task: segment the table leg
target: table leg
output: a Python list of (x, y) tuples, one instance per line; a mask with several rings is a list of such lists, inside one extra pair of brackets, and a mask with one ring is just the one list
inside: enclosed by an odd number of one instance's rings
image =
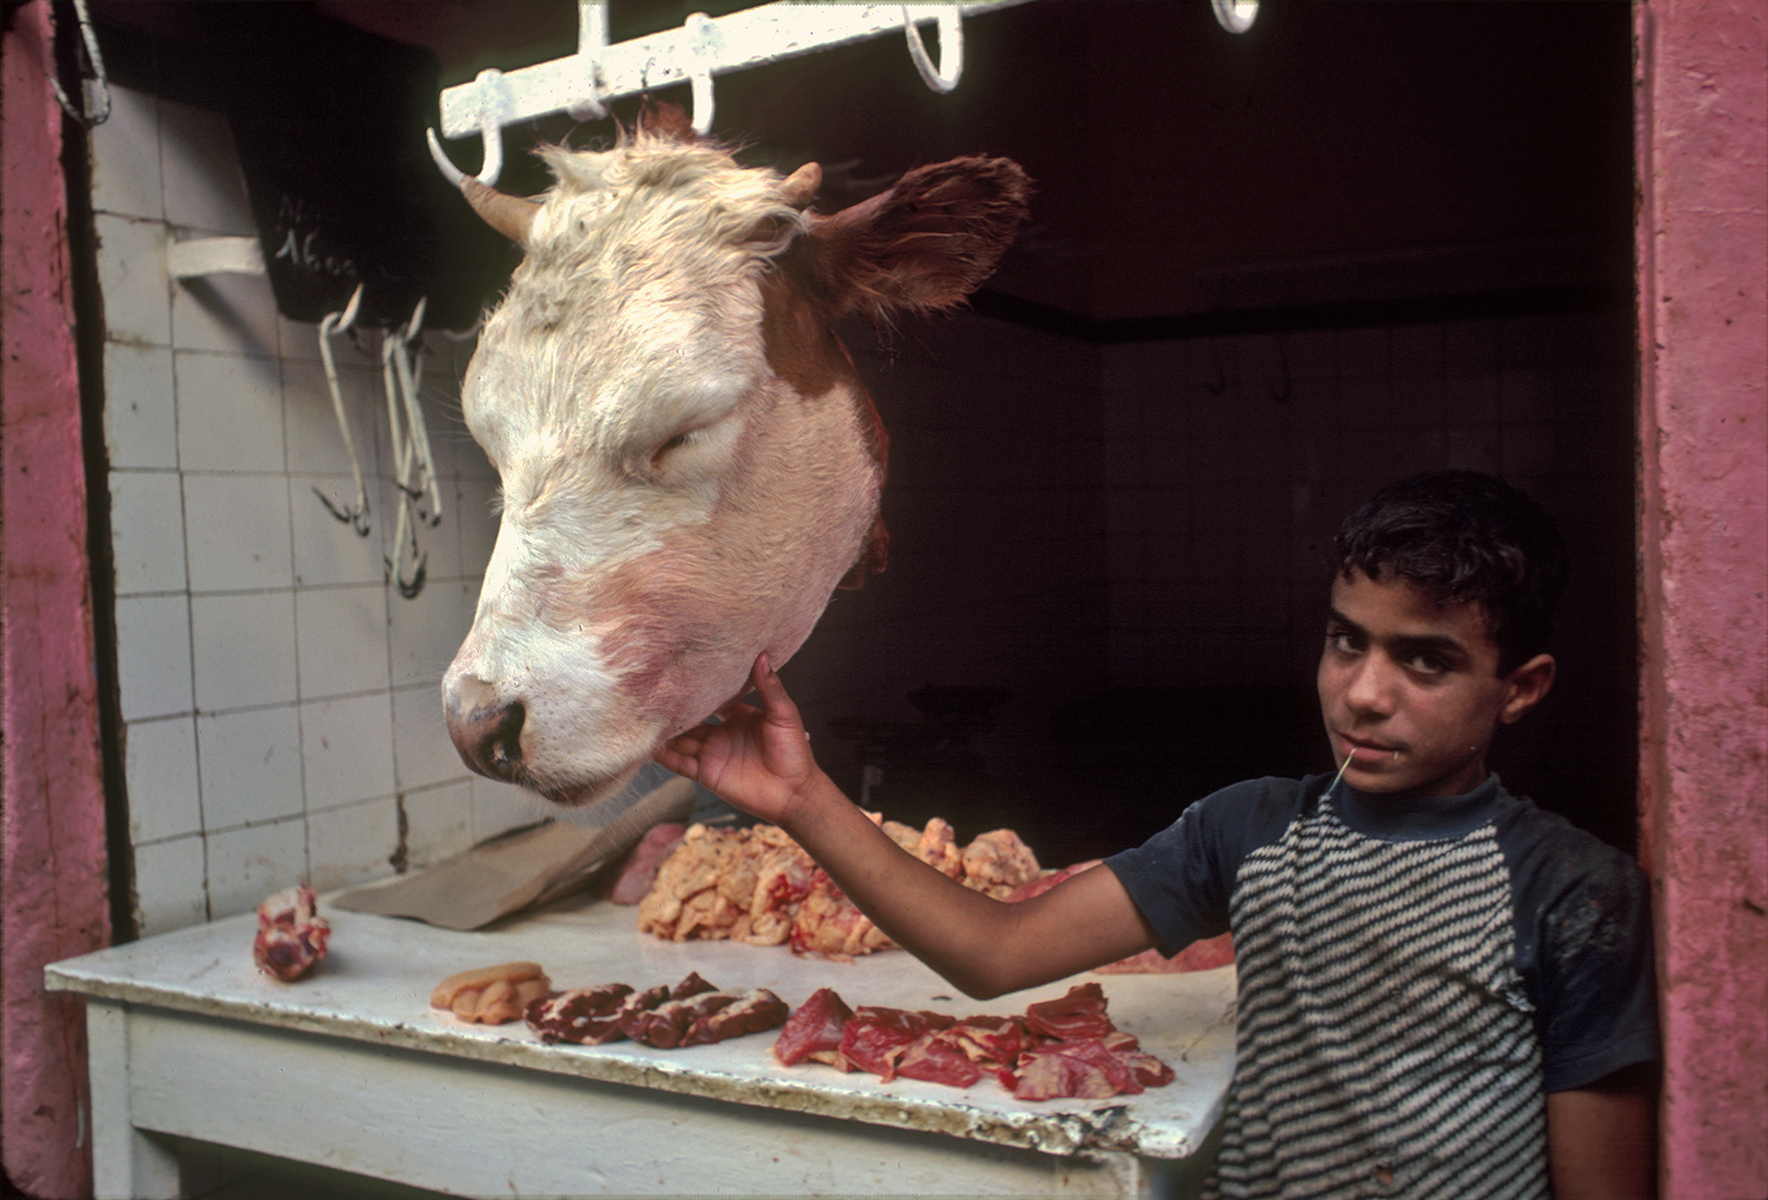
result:
[(88, 1054), (92, 1111), (91, 1126), (95, 1196), (100, 1200), (179, 1200), (182, 1194), (177, 1157), (169, 1144), (134, 1127), (130, 1110), (131, 1085), (128, 1046), (129, 1006), (124, 1002), (87, 997)]

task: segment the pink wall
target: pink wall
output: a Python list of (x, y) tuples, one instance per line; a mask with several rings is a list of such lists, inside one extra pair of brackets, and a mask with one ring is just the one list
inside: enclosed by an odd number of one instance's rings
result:
[(60, 166), (62, 116), (44, 75), (50, 24), (48, 0), (35, 0), (17, 11), (0, 47), (0, 137), (4, 138), (4, 179), (0, 199), (0, 339), (0, 557), (3, 634), (3, 841), (0, 845), (0, 955), (0, 1043), (4, 1066), (0, 1126), (5, 1170), (12, 1182), (36, 1197), (76, 1197), (91, 1187), (85, 1140), (86, 1073), (83, 1010), (76, 998), (44, 993), (42, 965), (103, 946), (110, 937), (106, 901), (104, 815), (88, 570), (80, 407), (72, 324), (64, 178)]
[(1641, 347), (1642, 848), (1658, 894), (1666, 1053), (1661, 1162), (1666, 1195), (1681, 1200), (1737, 1200), (1768, 1195), (1768, 718), (1768, 308), (1768, 8), (1758, 0), (1647, 0), (1636, 8), (1640, 56), (1637, 131), (1642, 203), (1639, 225)]

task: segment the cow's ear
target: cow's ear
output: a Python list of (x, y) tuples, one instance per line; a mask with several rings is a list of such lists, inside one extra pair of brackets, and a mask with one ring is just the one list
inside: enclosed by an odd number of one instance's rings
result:
[(648, 93), (643, 97), (636, 121), (638, 132), (643, 135), (674, 140), (683, 144), (692, 144), (700, 140), (685, 110), (672, 102), (655, 100)]
[(837, 317), (858, 311), (885, 322), (896, 313), (942, 311), (958, 304), (990, 275), (1026, 215), (1031, 183), (1021, 166), (1004, 158), (968, 157), (913, 169), (886, 192), (814, 223), (810, 235), (814, 273), (824, 298)]

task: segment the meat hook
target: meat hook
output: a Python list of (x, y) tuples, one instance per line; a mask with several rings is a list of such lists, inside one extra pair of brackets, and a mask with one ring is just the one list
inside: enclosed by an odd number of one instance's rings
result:
[(331, 348), (331, 339), (349, 330), (355, 322), (363, 293), (363, 285), (359, 284), (344, 309), (324, 316), (318, 326), (319, 349), (336, 419), (351, 463), (357, 490), (356, 502), (348, 507), (337, 506), (317, 485), (313, 489), (327, 510), (338, 520), (351, 525), (360, 536), (367, 537), (371, 530), (369, 505), (359, 460), (354, 444), (342, 398), (338, 374)]
[(911, 58), (927, 87), (939, 93), (949, 93), (957, 86), (963, 70), (963, 40), (961, 11), (956, 4), (939, 5), (937, 15), (939, 36), (940, 66), (936, 69), (932, 63), (908, 4), (902, 4), (903, 22)]

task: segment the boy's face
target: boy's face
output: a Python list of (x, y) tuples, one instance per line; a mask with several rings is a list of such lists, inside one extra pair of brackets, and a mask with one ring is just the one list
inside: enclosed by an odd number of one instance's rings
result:
[(1337, 764), (1350, 760), (1343, 774), (1361, 792), (1398, 797), (1453, 796), (1476, 788), (1487, 776), (1486, 755), (1497, 725), (1515, 722), (1546, 694), (1554, 674), (1553, 658), (1541, 654), (1505, 676), (1498, 675), (1499, 649), (1488, 634), (1485, 613), (1479, 604), (1438, 605), (1426, 592), (1387, 571), (1373, 579), (1356, 570), (1333, 581), (1326, 642), (1316, 677), (1322, 712)]

